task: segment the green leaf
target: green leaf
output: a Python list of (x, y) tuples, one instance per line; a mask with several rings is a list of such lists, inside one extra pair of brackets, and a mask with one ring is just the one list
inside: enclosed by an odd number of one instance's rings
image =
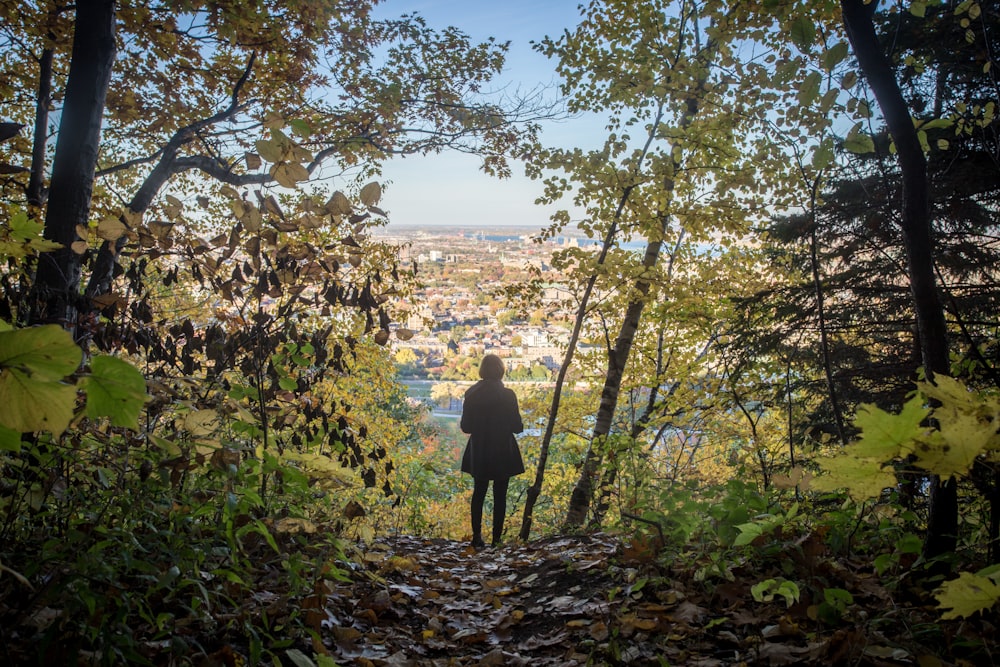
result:
[(18, 209), (12, 214), (8, 222), (10, 237), (15, 240), (23, 242), (31, 241), (42, 237), (44, 225), (28, 217), (27, 212), (22, 209)]
[(895, 545), (896, 550), (903, 554), (919, 554), (922, 550), (923, 542), (920, 537), (911, 533), (909, 533), (899, 538)]
[(76, 371), (82, 360), (82, 352), (65, 329), (57, 325), (44, 325), (9, 331), (0, 332), (0, 368), (16, 368), (29, 374), (34, 378), (44, 380), (59, 380)]
[(91, 362), (91, 374), (82, 380), (82, 387), (87, 395), (86, 415), (91, 418), (108, 417), (113, 425), (139, 430), (138, 417), (147, 396), (145, 379), (135, 367), (123, 360), (107, 355), (94, 356)]
[(815, 478), (811, 481), (810, 487), (819, 491), (834, 491), (845, 488), (852, 498), (859, 501), (879, 496), (884, 489), (895, 486), (896, 478), (891, 469), (885, 469), (881, 460), (856, 456), (856, 445), (847, 448), (836, 456), (820, 461), (820, 466), (826, 474)]
[(21, 448), (21, 433), (0, 424), (0, 451), (10, 451), (16, 453), (20, 452)]
[(812, 166), (816, 169), (823, 169), (832, 164), (835, 159), (834, 148), (831, 141), (824, 139), (814, 152), (812, 160)]
[(831, 71), (848, 56), (848, 44), (842, 41), (835, 44), (826, 51), (823, 55), (823, 66), (826, 71)]
[(791, 26), (790, 35), (792, 40), (799, 49), (805, 51), (813, 44), (816, 38), (816, 28), (814, 22), (806, 15), (800, 13), (793, 21)]
[(33, 377), (18, 369), (9, 368), (0, 371), (0, 425), (23, 433), (28, 432), (49, 431), (55, 435), (61, 434), (68, 426), (73, 416), (77, 391), (75, 386)]
[(801, 83), (798, 94), (798, 103), (803, 106), (808, 106), (814, 103), (819, 96), (822, 80), (822, 76), (817, 72), (810, 72)]
[(924, 18), (926, 15), (927, 4), (926, 0), (912, 0), (909, 10), (912, 15), (919, 18)]
[(288, 125), (295, 134), (303, 138), (307, 138), (312, 135), (313, 131), (310, 125), (305, 120), (299, 119), (293, 119), (288, 122)]
[(859, 446), (859, 455), (885, 461), (898, 457), (912, 450), (912, 443), (923, 436), (927, 429), (920, 425), (929, 415), (929, 408), (925, 407), (923, 395), (916, 395), (905, 404), (899, 414), (888, 413), (873, 405), (867, 404), (861, 406), (853, 423), (862, 431)]
[(286, 650), (286, 655), (296, 667), (317, 667), (315, 662), (301, 651), (295, 648)]
[(892, 554), (881, 554), (874, 559), (873, 564), (878, 575), (882, 575), (890, 569), (895, 564), (896, 560)]
[(1000, 586), (990, 578), (967, 572), (962, 572), (957, 579), (946, 582), (935, 592), (935, 596), (939, 603), (939, 609), (945, 610), (942, 616), (942, 620), (949, 620), (968, 617), (980, 611), (992, 608), (1000, 598)]
[(763, 528), (759, 525), (752, 522), (738, 525), (735, 527), (742, 532), (735, 538), (733, 545), (736, 546), (744, 546), (749, 544), (763, 533)]
[(848, 135), (844, 142), (844, 148), (850, 152), (857, 154), (864, 154), (874, 152), (875, 148), (873, 139), (865, 133), (857, 132)]

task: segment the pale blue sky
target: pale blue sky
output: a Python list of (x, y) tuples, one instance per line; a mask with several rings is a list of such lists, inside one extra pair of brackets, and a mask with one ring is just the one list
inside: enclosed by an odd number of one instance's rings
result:
[[(525, 225), (541, 228), (549, 224), (549, 217), (556, 207), (541, 207), (533, 203), (542, 190), (542, 183), (524, 178), (522, 165), (513, 164), (513, 177), (502, 181), (480, 172), (478, 157), (454, 153), (441, 155), (394, 160), (383, 170), (387, 188), (382, 204), (389, 212), (391, 225), (473, 225), (480, 226)], [(511, 42), (505, 71), (499, 82), (513, 89), (531, 90), (539, 86), (550, 86), (548, 96), (555, 98), (557, 79), (552, 62), (532, 50), (530, 43), (547, 35), (554, 36), (575, 25), (580, 16), (578, 0), (386, 0), (376, 7), (379, 16), (397, 16), (404, 13), (417, 13), (424, 17), (430, 27), (456, 26), (477, 41), (490, 37)], [(548, 125), (543, 136), (546, 144), (565, 145), (579, 124), (577, 120)]]

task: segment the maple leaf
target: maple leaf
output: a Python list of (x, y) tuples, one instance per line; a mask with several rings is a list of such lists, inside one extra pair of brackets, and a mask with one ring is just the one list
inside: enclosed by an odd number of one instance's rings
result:
[(947, 620), (969, 617), (977, 612), (991, 608), (1000, 600), (1000, 586), (990, 577), (963, 571), (958, 578), (944, 583), (935, 593), (940, 609), (946, 610), (942, 615), (942, 619)]
[(871, 404), (862, 405), (858, 410), (854, 423), (862, 432), (861, 440), (864, 456), (884, 461), (893, 459), (909, 452), (913, 441), (923, 435), (927, 428), (920, 426), (931, 410), (924, 405), (924, 398), (918, 394), (905, 403), (901, 411), (897, 414), (888, 413)]
[(859, 455), (862, 450), (860, 443), (846, 447), (840, 454), (821, 461), (820, 466), (826, 474), (813, 479), (810, 485), (812, 489), (820, 491), (831, 491), (846, 489), (851, 497), (856, 500), (863, 500), (876, 497), (886, 488), (896, 485), (896, 478), (891, 469), (885, 469), (883, 460)]

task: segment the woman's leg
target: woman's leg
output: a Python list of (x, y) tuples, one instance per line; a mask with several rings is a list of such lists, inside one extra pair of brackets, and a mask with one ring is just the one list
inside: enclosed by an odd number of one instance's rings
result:
[(471, 504), (471, 524), (473, 536), (473, 546), (483, 546), (482, 533), (482, 519), (483, 507), (490, 480), (475, 478)]
[(493, 538), (492, 545), (497, 546), (501, 541), (506, 513), (506, 506), (509, 478), (495, 479), (493, 485), (493, 524), (492, 528)]

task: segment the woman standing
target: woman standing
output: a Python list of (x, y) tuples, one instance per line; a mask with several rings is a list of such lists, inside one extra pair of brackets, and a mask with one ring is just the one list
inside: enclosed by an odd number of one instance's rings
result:
[(509, 478), (526, 471), (514, 434), (524, 431), (515, 393), (503, 385), (504, 364), (498, 356), (490, 354), (482, 359), (479, 374), (482, 379), (466, 391), (460, 427), (462, 431), (470, 435), (463, 457), (461, 470), (472, 475), (475, 481), (471, 504), (472, 546), (478, 549), (485, 546), (481, 529), (483, 505), (490, 481), (493, 480), (493, 546), (497, 546), (501, 540), (506, 512), (506, 500)]

